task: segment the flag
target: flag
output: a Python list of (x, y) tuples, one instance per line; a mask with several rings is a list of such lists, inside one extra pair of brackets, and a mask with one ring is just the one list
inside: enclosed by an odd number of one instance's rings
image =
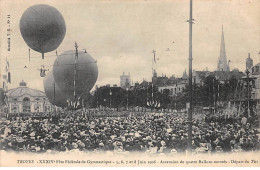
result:
[(77, 101), (76, 103), (76, 107), (77, 109), (79, 105), (80, 107), (80, 101)]
[(79, 105), (80, 107), (80, 98), (81, 97), (77, 98), (76, 103), (76, 107), (77, 109)]
[(10, 61), (6, 61), (6, 65), (7, 65), (9, 71), (9, 65), (10, 67), (9, 62)]
[(9, 72), (9, 61), (6, 61), (6, 72)]
[(9, 71), (8, 74), (8, 83), (11, 83), (11, 75)]
[(154, 53), (154, 61), (156, 64), (156, 59), (155, 55), (156, 51), (154, 49), (152, 53)]
[(6, 83), (11, 83), (11, 76), (9, 66), (10, 68), (9, 61), (6, 60), (6, 67), (7, 77), (5, 77), (5, 80), (8, 82)]
[(7, 80), (7, 75), (3, 75), (3, 77), (2, 75), (3, 79)]
[(41, 68), (40, 71), (40, 75), (41, 77), (45, 77), (45, 71), (47, 71), (43, 68)]
[(8, 98), (5, 92), (4, 97), (4, 104), (7, 105), (8, 103)]

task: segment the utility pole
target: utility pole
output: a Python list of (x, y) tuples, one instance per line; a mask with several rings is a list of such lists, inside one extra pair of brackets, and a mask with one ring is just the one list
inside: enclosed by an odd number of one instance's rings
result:
[(214, 108), (213, 112), (215, 116), (215, 112), (216, 110), (215, 111), (216, 107), (216, 101), (215, 88), (215, 78), (213, 78), (213, 104)]
[(152, 53), (154, 54), (152, 61), (152, 100), (151, 104), (152, 102), (151, 111), (153, 111), (154, 107), (154, 105), (153, 94), (154, 96), (153, 91), (153, 87), (154, 89), (153, 85), (153, 81), (154, 71), (154, 67), (153, 69), (154, 65), (154, 62), (156, 58), (155, 57), (156, 52), (154, 49)]
[(109, 103), (110, 101), (109, 105), (111, 111), (111, 101), (112, 93), (111, 88), (109, 92), (110, 99)]
[(77, 101), (76, 98), (77, 97), (76, 94), (76, 68), (78, 56), (78, 46), (76, 42), (75, 43), (75, 50), (76, 48), (75, 56), (74, 65), (75, 63), (74, 71), (74, 107), (76, 107), (76, 103), (75, 102)]
[(250, 110), (250, 104), (251, 94), (250, 96), (251, 92), (250, 89), (249, 74), (250, 73), (248, 69), (246, 70), (247, 78), (247, 82), (246, 80), (247, 84), (247, 98), (248, 102), (247, 103), (248, 107), (247, 105), (248, 109), (247, 107), (248, 111), (247, 109), (248, 115), (248, 117), (251, 117)]
[[(54, 88), (54, 103), (56, 103), (55, 94), (55, 82), (53, 82)], [(56, 114), (56, 110), (55, 108), (55, 112)]]
[(55, 102), (55, 81), (53, 84), (54, 90), (54, 94), (53, 92), (54, 98), (54, 104)]
[(128, 91), (130, 89), (126, 88), (127, 94), (127, 104), (126, 109), (128, 112), (129, 108), (128, 110), (129, 106), (129, 100), (128, 102), (129, 98), (128, 100), (129, 96)]
[(187, 149), (190, 154), (192, 153), (192, 111), (193, 113), (192, 100), (193, 97), (192, 92), (192, 59), (193, 61), (192, 54), (192, 26), (194, 18), (193, 20), (192, 15), (192, 0), (190, 0), (190, 17), (188, 21), (186, 22), (189, 22), (189, 101), (188, 118), (188, 122), (187, 120), (188, 126), (188, 134)]
[(99, 107), (98, 99), (99, 101), (98, 94), (98, 86), (96, 84), (96, 94), (97, 98), (96, 96), (97, 102), (97, 110)]

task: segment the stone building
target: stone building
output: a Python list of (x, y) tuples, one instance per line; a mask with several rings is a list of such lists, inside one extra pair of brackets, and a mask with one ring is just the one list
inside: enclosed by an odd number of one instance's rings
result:
[(124, 71), (123, 73), (124, 74), (120, 76), (120, 86), (121, 88), (125, 89), (129, 88), (128, 89), (132, 86), (131, 85), (130, 73), (127, 75), (125, 75)]
[(159, 92), (164, 93), (162, 92), (166, 89), (170, 90), (170, 95), (173, 96), (177, 95), (178, 93), (182, 93), (186, 86), (186, 83), (183, 83), (182, 82), (175, 84), (171, 84), (163, 86), (159, 86), (158, 89)]
[(52, 106), (46, 97), (45, 93), (39, 90), (34, 89), (27, 87), (26, 82), (22, 81), (21, 83), (20, 81), (19, 87), (8, 90), (7, 94), (8, 102), (8, 113), (20, 113), (39, 112), (50, 112), (54, 110), (53, 104)]
[(255, 99), (257, 99), (257, 108), (260, 113), (260, 63), (257, 64), (253, 66), (252, 66), (250, 71), (252, 75), (252, 76), (256, 77), (255, 84), (255, 93), (254, 91), (255, 95)]

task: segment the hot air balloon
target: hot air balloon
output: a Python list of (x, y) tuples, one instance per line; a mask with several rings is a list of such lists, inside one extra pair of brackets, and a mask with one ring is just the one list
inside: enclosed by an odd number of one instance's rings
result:
[[(58, 56), (54, 63), (53, 68), (53, 73), (54, 79), (57, 84), (61, 90), (70, 96), (74, 96), (74, 89), (77, 98), (81, 97), (81, 99), (85, 97), (93, 87), (96, 82), (98, 75), (98, 69), (96, 61), (92, 58), (89, 54), (82, 51), (78, 51), (78, 57), (76, 57), (76, 51), (74, 50), (70, 50), (72, 51), (67, 51)], [(75, 87), (74, 84), (74, 79), (75, 81)]]
[(67, 101), (70, 97), (61, 91), (58, 86), (55, 82), (53, 76), (53, 71), (50, 71), (46, 76), (44, 79), (44, 90), (47, 97), (50, 103), (59, 107), (66, 107), (67, 105)]
[(39, 4), (41, 5), (35, 5), (28, 8), (23, 14), (20, 21), (20, 31), (24, 40), (29, 47), (34, 50), (38, 52), (42, 53), (42, 57), (44, 58), (44, 53), (52, 51), (58, 48), (59, 44), (60, 45), (64, 38), (66, 31), (66, 27), (64, 19), (61, 13), (55, 8), (51, 6), (47, 5)]

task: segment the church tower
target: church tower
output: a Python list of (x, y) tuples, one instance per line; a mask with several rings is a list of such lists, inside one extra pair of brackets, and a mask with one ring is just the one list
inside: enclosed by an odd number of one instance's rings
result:
[(248, 58), (246, 60), (246, 69), (251, 69), (253, 66), (253, 61), (250, 57), (250, 53), (248, 53)]
[(217, 71), (230, 71), (229, 66), (227, 62), (226, 52), (225, 47), (224, 35), (223, 24), (222, 26), (222, 35), (221, 40), (220, 53), (218, 61), (218, 66)]

